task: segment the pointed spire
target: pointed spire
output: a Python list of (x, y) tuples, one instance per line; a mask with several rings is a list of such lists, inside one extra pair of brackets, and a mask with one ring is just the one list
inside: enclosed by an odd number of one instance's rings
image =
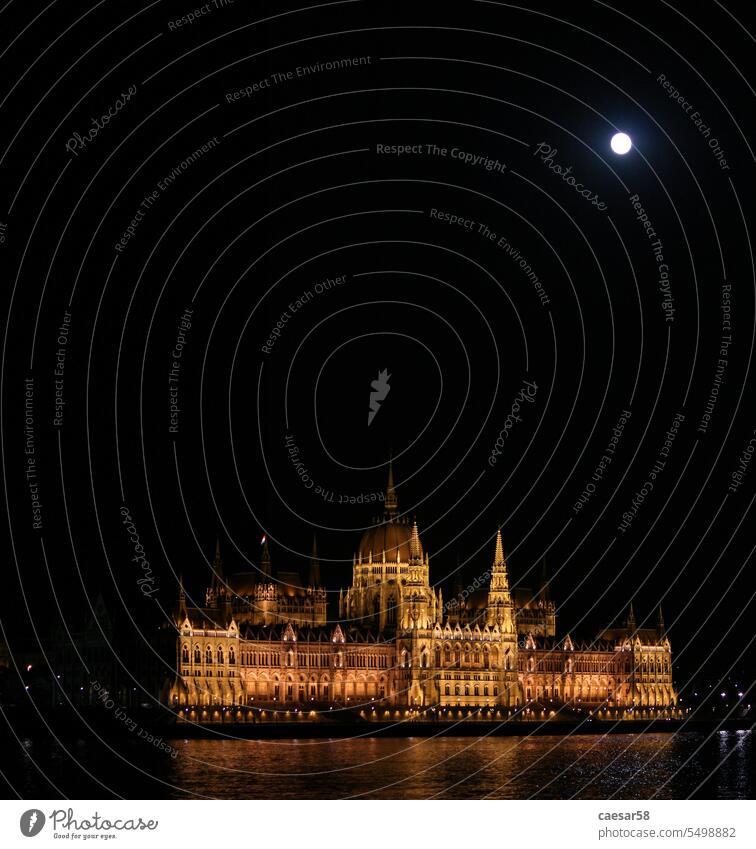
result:
[(539, 597), (541, 601), (546, 602), (549, 600), (549, 582), (545, 558), (543, 558), (541, 566), (541, 573), (539, 593)]
[(215, 553), (211, 569), (211, 586), (216, 590), (221, 588), (224, 584), (223, 562), (220, 551), (220, 545), (219, 538), (216, 538), (216, 546)]
[(459, 553), (457, 553), (457, 563), (452, 586), (452, 594), (457, 597), (457, 602), (458, 604), (464, 590), (463, 578), (462, 575), (460, 557)]
[(410, 541), (410, 561), (422, 561), (422, 549), (419, 537), (417, 522), (415, 519), (413, 523)]
[(267, 536), (263, 536), (263, 547), (260, 568), (263, 575), (269, 578), (272, 577), (270, 553), (267, 540)]
[(184, 587), (183, 578), (183, 574), (179, 574), (179, 615), (182, 620), (187, 616), (186, 601), (186, 597)]
[(634, 632), (636, 629), (636, 622), (632, 600), (631, 599), (629, 606), (626, 622), (626, 626), (629, 631)]
[(494, 567), (498, 566), (505, 565), (501, 528), (497, 530), (496, 544), (494, 560)]
[(660, 636), (665, 633), (665, 627), (662, 610), (661, 603), (658, 608), (657, 623), (657, 630)]
[(502, 606), (509, 608), (511, 604), (506, 560), (504, 554), (501, 530), (500, 526), (497, 530), (494, 560), (491, 572), (488, 597), (488, 616), (489, 624), (501, 624), (500, 618), (503, 622)]
[(486, 619), (486, 624), (492, 627), (496, 626), (509, 633), (514, 626), (514, 611), (509, 588), (506, 560), (504, 554), (501, 526), (497, 530), (494, 560), (491, 572), (488, 595), (488, 601), (485, 615)]
[(320, 563), (318, 558), (316, 537), (313, 533), (313, 539), (312, 552), (310, 560), (309, 577), (309, 584), (313, 587), (320, 587), (321, 585)]
[(458, 554), (457, 559), (457, 565), (451, 585), (450, 599), (447, 603), (448, 607), (448, 616), (452, 622), (459, 621), (460, 614), (464, 596), (463, 597), (464, 587), (460, 564), (460, 559)]
[(395, 513), (398, 508), (398, 504), (395, 490), (393, 468), (393, 460), (391, 457), (389, 464), (388, 480), (385, 495), (384, 507), (387, 512)]

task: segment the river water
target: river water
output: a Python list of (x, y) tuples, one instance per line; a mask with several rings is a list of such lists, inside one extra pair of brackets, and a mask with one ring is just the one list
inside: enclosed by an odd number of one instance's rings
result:
[(5, 757), (6, 796), (18, 794), (26, 798), (258, 798), (457, 798), (538, 799), (597, 798), (637, 799), (660, 798), (753, 798), (755, 789), (753, 740), (751, 731), (728, 731), (707, 735), (697, 733), (558, 737), (404, 738), (261, 740), (202, 739), (165, 741), (176, 753), (128, 739), (103, 745), (81, 740), (61, 744), (26, 741), (15, 757), (6, 743)]

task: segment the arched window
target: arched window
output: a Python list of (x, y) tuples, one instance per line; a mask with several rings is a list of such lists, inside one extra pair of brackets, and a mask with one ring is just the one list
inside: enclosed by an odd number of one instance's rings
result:
[(450, 686), (451, 685), (447, 684), (445, 686), (445, 695), (450, 695)]
[(206, 647), (205, 660), (207, 664), (212, 664), (213, 660), (212, 659), (212, 649), (209, 645)]
[(458, 696), (459, 694), (460, 696), (460, 687), (457, 683), (454, 688), (455, 692), (454, 694)]
[(233, 647), (229, 647), (229, 663), (231, 664), (235, 664), (235, 652)]
[(198, 664), (201, 663), (201, 651), (199, 645), (196, 645), (194, 651), (194, 662)]
[(387, 624), (391, 625), (395, 625), (396, 621), (396, 603), (395, 598), (392, 594), (388, 599), (387, 604), (386, 619), (387, 617)]
[(438, 646), (435, 650), (435, 665), (437, 668), (441, 666), (441, 651), (439, 647)]
[(219, 646), (217, 650), (217, 660), (218, 664), (223, 664), (224, 660), (224, 655), (222, 647)]
[(184, 663), (188, 663), (189, 661), (189, 648), (187, 644), (184, 644), (182, 648), (182, 662)]

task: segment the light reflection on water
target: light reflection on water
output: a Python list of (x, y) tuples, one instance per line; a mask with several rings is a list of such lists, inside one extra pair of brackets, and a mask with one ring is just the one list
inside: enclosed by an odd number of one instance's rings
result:
[(558, 798), (753, 798), (756, 787), (752, 733), (746, 730), (707, 734), (699, 733), (552, 737), (424, 738), (361, 738), (345, 740), (241, 740), (225, 739), (167, 740), (178, 751), (175, 758), (130, 736), (102, 742), (79, 739), (56, 742), (43, 738), (4, 742), (0, 783), (3, 798), (60, 798), (83, 799), (119, 797), (130, 799), (207, 797), (212, 798)]
[(753, 798), (752, 736), (750, 732), (723, 732), (710, 737), (697, 733), (558, 737), (437, 738), (270, 741), (238, 740), (203, 740), (173, 741), (179, 753), (163, 778), (183, 790), (168, 795), (194, 795), (218, 798), (514, 798), (685, 798), (692, 795), (703, 798)]

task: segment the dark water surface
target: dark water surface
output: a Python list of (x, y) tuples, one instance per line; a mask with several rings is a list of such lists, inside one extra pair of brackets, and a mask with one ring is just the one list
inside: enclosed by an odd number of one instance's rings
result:
[(630, 799), (663, 798), (754, 798), (753, 744), (751, 731), (726, 731), (708, 735), (700, 733), (553, 737), (432, 738), (316, 740), (167, 740), (177, 750), (175, 758), (154, 747), (131, 740), (113, 741), (109, 747), (80, 740), (60, 745), (23, 740), (23, 753), (17, 743), (5, 743), (1, 763), (6, 797), (67, 798), (267, 798), (610, 798)]

